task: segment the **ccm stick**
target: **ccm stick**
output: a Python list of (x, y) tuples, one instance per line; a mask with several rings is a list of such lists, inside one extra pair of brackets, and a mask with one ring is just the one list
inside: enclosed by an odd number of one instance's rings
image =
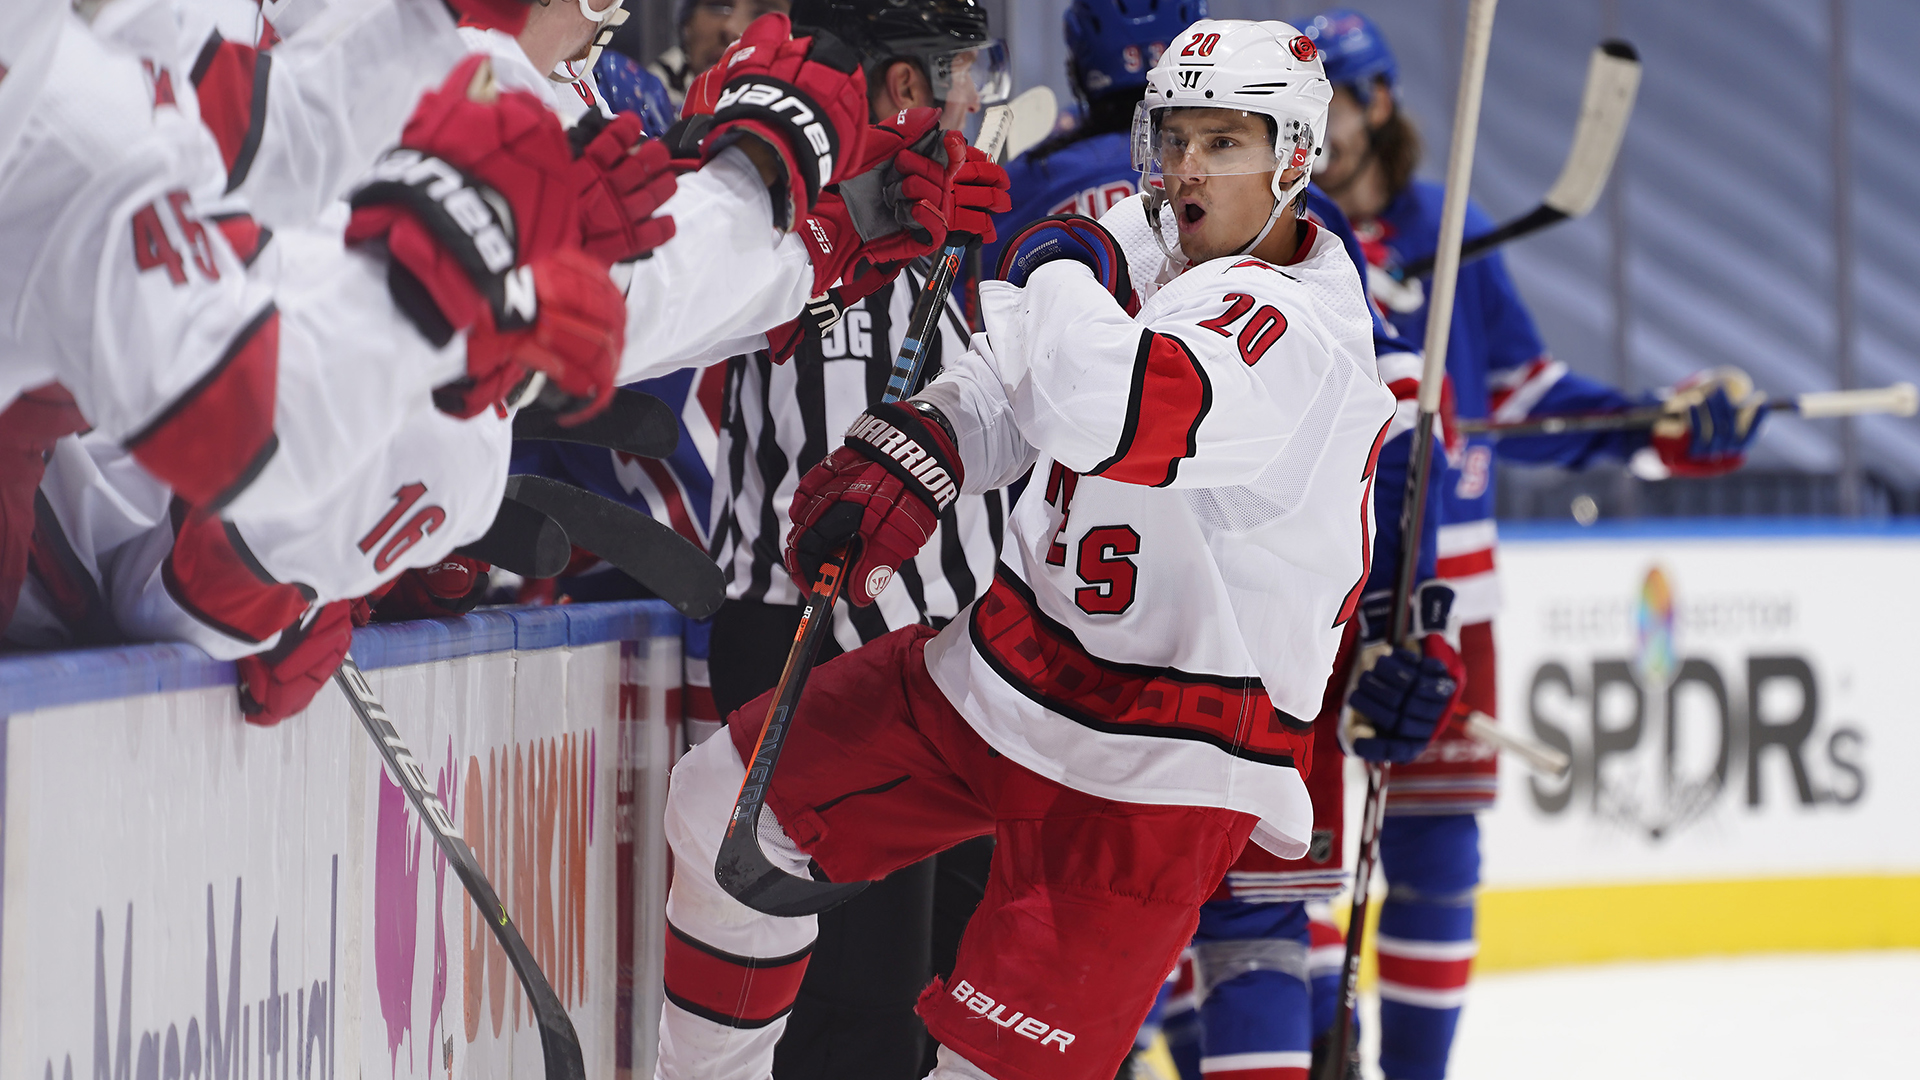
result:
[(441, 800), (430, 786), (423, 771), (398, 734), (354, 659), (346, 657), (334, 678), (394, 777), (492, 930), (529, 999), (540, 1032), (546, 1080), (585, 1080), (584, 1060), (578, 1036), (564, 1008)]
[[(1418, 411), (1401, 517), (1402, 552), (1392, 596), (1393, 608), (1388, 643), (1395, 646), (1406, 640), (1432, 454), (1434, 425), (1441, 403), (1444, 367), (1459, 265), (1469, 183), (1496, 0), (1471, 0), (1467, 14), (1465, 40), (1437, 249), (1441, 256), (1435, 268), (1424, 347)], [(1370, 884), (1377, 861), (1388, 766), (1370, 762), (1345, 952), (1333, 1029), (1316, 1080), (1341, 1080), (1357, 1067), (1357, 1041), (1352, 1037), (1359, 968), (1366, 935)]]
[[(714, 870), (716, 880), (731, 895), (753, 909), (775, 916), (796, 917), (830, 909), (867, 887), (866, 881), (837, 883), (796, 876), (773, 864), (761, 847), (760, 827), (767, 789), (785, 743), (791, 720), (818, 652), (832, 626), (832, 612), (841, 592), (850, 549), (844, 548), (822, 564), (810, 588), (792, 646), (754, 750), (726, 832), (720, 844)], [(899, 401), (915, 391), (926, 357), (926, 344), (935, 333), (961, 260), (975, 237), (950, 235), (912, 309), (907, 330), (883, 395), (883, 402)], [(1010, 126), (1010, 110), (1004, 105), (987, 109), (976, 145), (991, 158), (997, 154)]]
[[(1910, 383), (1897, 383), (1886, 387), (1839, 391), (1810, 392), (1764, 403), (1764, 410), (1793, 412), (1810, 419), (1879, 414), (1910, 418), (1920, 411), (1920, 390)], [(1501, 437), (1600, 432), (1650, 428), (1669, 415), (1658, 404), (1617, 411), (1552, 415), (1511, 422), (1480, 420), (1458, 420), (1458, 429), (1467, 433), (1485, 433)]]
[[(1560, 174), (1536, 208), (1464, 243), (1460, 250), (1460, 261), (1467, 261), (1495, 247), (1566, 220), (1579, 218), (1590, 212), (1598, 200), (1616, 158), (1636, 97), (1642, 69), (1634, 46), (1614, 38), (1597, 46), (1592, 54), (1573, 142)], [(1423, 276), (1435, 268), (1437, 258), (1430, 256), (1411, 263), (1400, 273), (1407, 278)]]

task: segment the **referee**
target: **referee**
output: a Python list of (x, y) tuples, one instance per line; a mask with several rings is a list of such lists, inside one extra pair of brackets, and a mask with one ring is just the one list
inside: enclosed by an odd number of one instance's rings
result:
[[(728, 360), (715, 472), (712, 551), (728, 578), (727, 600), (713, 618), (709, 666), (714, 703), (723, 718), (777, 684), (798, 626), (804, 598), (782, 564), (789, 508), (800, 477), (840, 445), (842, 434), (864, 410), (879, 403), (928, 269), (924, 259), (859, 303), (825, 334), (808, 334), (789, 363), (775, 365), (766, 351)], [(929, 1070), (933, 1048), (913, 1005), (933, 975), (950, 973), (960, 934), (984, 890), (992, 839), (982, 838), (892, 874), (819, 918), (819, 932), (801, 990), (775, 1054), (773, 1080), (918, 1080)], [(946, 126), (959, 126), (967, 109), (928, 76), (967, 68), (954, 55), (987, 47), (987, 17), (975, 0), (797, 0), (792, 11), (796, 24), (825, 27), (862, 55), (876, 117), (919, 105), (949, 105)], [(924, 623), (939, 628), (958, 615), (993, 578), (1007, 510), (1006, 494), (960, 495), (942, 514), (937, 532), (869, 608), (838, 604), (821, 663), (902, 626)], [(969, 331), (952, 297), (929, 344), (924, 379), (939, 372), (943, 356), (965, 350)]]

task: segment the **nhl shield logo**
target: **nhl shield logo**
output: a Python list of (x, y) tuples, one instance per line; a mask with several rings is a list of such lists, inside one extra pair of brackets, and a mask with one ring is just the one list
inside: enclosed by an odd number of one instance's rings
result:
[(1333, 856), (1333, 830), (1317, 829), (1311, 833), (1308, 859), (1317, 864), (1327, 863)]

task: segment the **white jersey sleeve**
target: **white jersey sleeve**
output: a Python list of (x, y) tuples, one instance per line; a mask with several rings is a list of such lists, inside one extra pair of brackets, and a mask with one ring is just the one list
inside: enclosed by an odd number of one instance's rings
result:
[[(1157, 292), (1136, 317), (1130, 317), (1082, 264), (1062, 260), (1039, 268), (1022, 289), (997, 281), (981, 285), (982, 310), (1000, 376), (1020, 429), (1041, 451), (1081, 474), (1158, 487), (1215, 488), (1287, 482), (1280, 474), (1313, 469), (1325, 435), (1311, 421), (1342, 398), (1355, 375), (1377, 382), (1370, 358), (1319, 331), (1317, 319), (1301, 317), (1313, 304), (1305, 281), (1260, 259), (1220, 259), (1192, 269)], [(1305, 247), (1324, 247), (1330, 238), (1309, 237)]]
[(619, 379), (626, 382), (657, 376), (679, 368), (708, 364), (765, 347), (764, 334), (801, 314), (809, 297), (813, 274), (804, 243), (796, 236), (775, 230), (768, 192), (755, 166), (736, 148), (721, 153), (704, 167), (679, 178), (678, 189), (659, 212), (674, 217), (676, 236), (633, 265), (627, 288), (628, 326)]

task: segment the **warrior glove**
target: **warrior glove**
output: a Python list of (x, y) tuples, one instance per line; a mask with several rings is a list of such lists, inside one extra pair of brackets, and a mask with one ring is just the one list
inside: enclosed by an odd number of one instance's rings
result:
[(1018, 287), (1024, 287), (1038, 268), (1051, 262), (1064, 259), (1078, 262), (1090, 268), (1102, 286), (1132, 315), (1138, 313), (1139, 303), (1131, 282), (1124, 252), (1111, 234), (1092, 219), (1080, 215), (1066, 214), (1040, 219), (1013, 235), (1003, 249), (995, 277)]
[(444, 347), (458, 331), (467, 331), (467, 376), (436, 391), (435, 402), (445, 411), (464, 418), (517, 399), (535, 374), (562, 398), (584, 401), (568, 418), (577, 423), (610, 402), (624, 333), (625, 306), (604, 267), (580, 251), (579, 180), (565, 135), (548, 109), (531, 94), (498, 92), (485, 56), (464, 60), (441, 87), (425, 95), (402, 133), (401, 142), (375, 165), (374, 179), (353, 195), (348, 243), (382, 243), (389, 258), (389, 285), (396, 304), (430, 342)]
[(589, 111), (567, 135), (577, 154), (573, 172), (580, 187), (581, 248), (608, 265), (647, 257), (676, 233), (672, 217), (654, 215), (678, 189), (667, 143), (643, 137), (643, 122), (637, 114), (623, 113), (609, 122), (597, 111)]
[(937, 409), (920, 401), (879, 404), (857, 418), (845, 436), (844, 445), (802, 477), (790, 508), (793, 525), (786, 540), (786, 565), (803, 592), (807, 592), (825, 560), (851, 541), (844, 595), (856, 606), (869, 606), (889, 585), (897, 568), (920, 551), (960, 492), (963, 474), (950, 425)]
[(1739, 368), (1728, 366), (1701, 371), (1683, 381), (1661, 402), (1665, 415), (1653, 426), (1651, 444), (1670, 475), (1684, 477), (1712, 477), (1736, 470), (1744, 463), (1746, 449), (1758, 432), (1765, 413), (1766, 394), (1756, 391), (1751, 379)]
[[(1465, 670), (1459, 656), (1444, 635), (1454, 595), (1449, 586), (1429, 582), (1418, 591), (1416, 620), (1420, 648), (1397, 647), (1381, 654), (1376, 662), (1361, 674), (1348, 701), (1350, 711), (1339, 729), (1341, 744), (1348, 753), (1376, 762), (1405, 763), (1417, 757), (1454, 711), (1465, 685)], [(1391, 596), (1378, 592), (1362, 600), (1362, 639), (1384, 649), (1391, 609)]]
[(296, 624), (281, 631), (280, 639), (270, 651), (242, 658), (236, 662), (240, 706), (247, 723), (269, 727), (305, 709), (342, 663), (351, 643), (353, 601), (340, 601), (323, 606), (305, 625)]

